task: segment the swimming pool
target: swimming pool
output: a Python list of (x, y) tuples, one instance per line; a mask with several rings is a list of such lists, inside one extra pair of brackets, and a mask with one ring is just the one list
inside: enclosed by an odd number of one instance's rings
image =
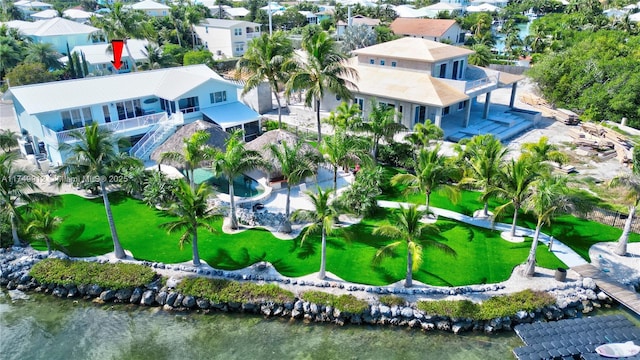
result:
[[(233, 180), (234, 188), (234, 195), (241, 197), (253, 197), (261, 194), (265, 191), (264, 187), (255, 180), (245, 175), (240, 175)], [(222, 177), (215, 177), (210, 169), (203, 168), (194, 169), (194, 182), (198, 184), (206, 182), (214, 187), (217, 192), (228, 194), (229, 192), (229, 185), (227, 179)]]

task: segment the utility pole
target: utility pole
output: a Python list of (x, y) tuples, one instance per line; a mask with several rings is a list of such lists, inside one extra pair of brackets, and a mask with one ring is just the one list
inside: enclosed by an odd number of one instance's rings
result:
[(272, 16), (271, 1), (269, 1), (268, 4), (268, 10), (269, 28), (269, 35), (272, 36), (272, 30), (273, 32), (272, 23)]

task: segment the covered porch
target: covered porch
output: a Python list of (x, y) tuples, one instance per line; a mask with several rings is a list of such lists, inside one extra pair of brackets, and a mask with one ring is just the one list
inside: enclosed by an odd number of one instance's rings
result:
[(254, 139), (259, 135), (261, 126), (260, 119), (260, 115), (249, 107), (239, 102), (227, 104), (201, 109), (203, 119), (214, 123), (227, 132), (232, 132), (239, 129), (243, 131), (244, 135), (244, 141), (248, 142)]

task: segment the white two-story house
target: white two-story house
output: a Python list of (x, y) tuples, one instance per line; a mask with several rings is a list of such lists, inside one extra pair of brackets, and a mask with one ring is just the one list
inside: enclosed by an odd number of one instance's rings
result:
[[(458, 127), (465, 128), (470, 124), (472, 102), (482, 95), (484, 99), (484, 104), (477, 117), (487, 120), (491, 99), (491, 92), (499, 87), (512, 86), (510, 108), (513, 108), (517, 83), (522, 77), (469, 65), (468, 57), (475, 52), (465, 48), (419, 38), (406, 37), (356, 50), (351, 52), (356, 56), (348, 60), (348, 65), (357, 71), (358, 77), (348, 79), (355, 85), (351, 89), (354, 96), (353, 101), (360, 106), (365, 119), (371, 110), (370, 103), (372, 98), (396, 109), (396, 120), (411, 130), (415, 124), (430, 121), (441, 127), (445, 127), (455, 120)], [(326, 95), (321, 105), (324, 110), (332, 110), (343, 100), (333, 95)]]
[(247, 49), (248, 42), (261, 35), (260, 24), (241, 20), (214, 19), (208, 18), (198, 25), (194, 27), (202, 45), (206, 46), (214, 55), (217, 58), (241, 57)]
[(152, 150), (174, 131), (176, 126), (201, 119), (215, 124), (227, 131), (238, 129), (244, 130), (246, 141), (255, 138), (260, 130), (259, 114), (237, 100), (237, 85), (224, 79), (205, 65), (188, 66), (116, 75), (11, 87), (5, 97), (12, 99), (19, 127), (27, 141), (21, 143), (21, 149), (26, 155), (30, 152), (41, 153), (53, 164), (62, 164), (69, 155), (60, 149), (60, 144), (76, 141), (69, 135), (73, 131), (83, 131), (84, 126), (94, 123), (112, 131), (119, 137), (128, 137), (133, 148), (127, 149), (132, 155), (146, 159)]

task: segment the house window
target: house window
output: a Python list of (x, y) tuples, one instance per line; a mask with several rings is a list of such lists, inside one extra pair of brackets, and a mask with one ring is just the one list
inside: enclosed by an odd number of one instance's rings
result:
[(380, 65), (383, 66), (385, 65), (385, 60), (380, 60)]
[(242, 35), (242, 29), (240, 28), (235, 28), (234, 30), (234, 34), (235, 36), (239, 36)]
[(86, 108), (76, 109), (69, 110), (61, 112), (61, 117), (63, 124), (63, 129), (68, 130), (82, 127), (86, 125), (90, 125), (93, 121), (92, 113), (91, 112), (91, 108), (87, 107)]
[(445, 78), (446, 74), (446, 64), (442, 64), (441, 66), (440, 64), (440, 70), (439, 77), (441, 78)]
[(360, 98), (355, 98), (354, 101), (355, 104), (357, 104), (360, 110), (360, 111), (364, 111), (363, 110), (364, 99)]
[(403, 107), (401, 104), (398, 108), (398, 111), (401, 115), (403, 112)]
[(105, 123), (109, 123), (111, 122), (111, 118), (109, 109), (108, 105), (103, 105), (103, 107), (102, 108), (105, 121)]
[(369, 62), (369, 63), (373, 65), (374, 63), (375, 65), (375, 60), (374, 59), (370, 59)]
[(244, 52), (244, 43), (235, 43), (235, 51), (240, 53)]
[(445, 107), (443, 111), (443, 115), (448, 115), (450, 112), (450, 107), (448, 106), (446, 107)]
[(122, 102), (115, 102), (118, 114), (118, 119), (120, 120), (134, 118), (138, 116), (142, 116), (143, 112), (141, 107), (141, 103), (139, 99), (134, 100), (130, 100)]
[(397, 65), (396, 61), (392, 61), (391, 63), (391, 67), (396, 67)]
[(184, 113), (189, 113), (197, 111), (199, 111), (199, 102), (198, 97), (191, 97), (187, 98), (183, 98), (179, 100), (179, 109)]
[(395, 108), (395, 104), (382, 102), (379, 102), (378, 104), (385, 109)]
[(226, 91), (220, 91), (218, 92), (210, 93), (210, 100), (212, 104), (216, 103), (225, 102), (227, 99), (226, 95)]
[(463, 77), (464, 61), (465, 60), (461, 60), (460, 63), (459, 75), (458, 78), (462, 78)]
[(463, 109), (465, 105), (465, 101), (461, 102), (458, 104), (458, 110), (459, 110)]
[(459, 61), (454, 61), (453, 64), (452, 75), (452, 79), (457, 80), (458, 76), (458, 71)]

